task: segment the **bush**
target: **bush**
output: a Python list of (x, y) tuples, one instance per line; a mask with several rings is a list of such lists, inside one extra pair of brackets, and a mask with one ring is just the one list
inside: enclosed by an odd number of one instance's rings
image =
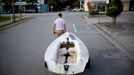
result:
[(98, 13), (99, 12), (95, 9), (93, 9), (91, 10), (90, 8), (89, 13), (91, 15), (97, 15)]
[(98, 14), (98, 10), (96, 9), (97, 5), (95, 2), (89, 3), (88, 1), (88, 5), (87, 3), (88, 7), (90, 16), (91, 15), (97, 15)]

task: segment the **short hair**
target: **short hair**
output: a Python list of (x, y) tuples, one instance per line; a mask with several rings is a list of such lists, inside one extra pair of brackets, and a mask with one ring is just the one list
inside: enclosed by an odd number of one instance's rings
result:
[(62, 14), (60, 13), (57, 15), (60, 17), (62, 17)]

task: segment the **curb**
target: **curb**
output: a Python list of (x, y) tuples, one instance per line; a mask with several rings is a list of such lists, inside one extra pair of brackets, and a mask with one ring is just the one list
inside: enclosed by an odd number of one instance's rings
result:
[[(132, 55), (129, 49), (131, 49), (126, 46), (126, 45), (123, 44), (112, 36), (111, 36), (112, 34), (110, 32), (107, 32), (107, 31), (106, 32), (104, 28), (97, 26), (98, 24), (94, 24), (91, 21), (89, 23), (88, 18), (87, 18), (84, 16), (86, 22), (89, 24), (91, 24), (92, 27), (94, 28), (109, 41), (116, 47), (128, 56), (127, 57), (129, 57), (132, 61), (134, 61), (134, 55), (133, 54)], [(111, 35), (110, 34), (111, 34)]]
[(22, 18), (24, 19), (14, 23), (9, 23), (7, 26), (0, 28), (0, 31), (10, 28), (17, 25), (21, 23), (29, 20), (33, 18), (34, 17), (24, 17), (26, 18)]
[(115, 46), (124, 53), (132, 60), (134, 61), (134, 55), (132, 54), (131, 53), (130, 48), (126, 45), (119, 41), (110, 34), (109, 32), (105, 31), (105, 29), (96, 25), (95, 25), (98, 29), (102, 31), (101, 34), (106, 38)]

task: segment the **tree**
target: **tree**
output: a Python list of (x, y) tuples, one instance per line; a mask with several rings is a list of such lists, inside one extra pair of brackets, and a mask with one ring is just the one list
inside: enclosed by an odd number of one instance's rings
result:
[(73, 8), (76, 7), (80, 7), (80, 3), (79, 0), (77, 0), (72, 3)]
[(52, 5), (53, 7), (53, 11), (58, 11), (59, 9), (59, 7), (56, 0), (48, 0), (47, 2), (50, 8), (51, 8)]
[(77, 0), (66, 0), (67, 5), (71, 7), (69, 8), (73, 8), (77, 6), (73, 5), (76, 3), (73, 3), (79, 1)]
[(87, 4), (88, 6), (90, 16), (91, 15), (97, 15), (98, 13), (97, 7), (97, 3), (95, 2), (88, 2)]
[(58, 5), (60, 10), (65, 7), (65, 1), (63, 0), (58, 0), (56, 1)]
[(106, 5), (106, 15), (112, 17), (113, 21), (112, 20), (113, 25), (116, 25), (116, 17), (121, 14), (121, 13), (123, 10), (123, 5), (121, 1), (122, 0), (111, 0), (109, 1), (110, 3)]
[(129, 10), (132, 11), (134, 11), (134, 0), (130, 0), (130, 6)]
[[(4, 9), (6, 12), (10, 12), (12, 9), (12, 5), (11, 5), (13, 0), (0, 0), (2, 1), (0, 2), (4, 4)], [(14, 0), (15, 1), (17, 0)]]
[(48, 0), (44, 2), (46, 3), (50, 6), (53, 6), (53, 10), (56, 11), (63, 9), (61, 8), (66, 8), (66, 6), (70, 6), (70, 8), (79, 7), (79, 0)]

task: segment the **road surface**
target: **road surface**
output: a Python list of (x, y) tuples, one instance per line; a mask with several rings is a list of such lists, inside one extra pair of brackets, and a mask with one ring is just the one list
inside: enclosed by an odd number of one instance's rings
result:
[[(57, 13), (46, 13), (42, 14), (39, 14), (35, 16), (36, 17), (28, 21), (22, 23), (14, 27), (1, 31), (0, 32), (0, 75), (55, 75), (55, 74), (48, 72), (48, 71), (44, 66), (44, 55), (45, 51), (48, 46), (56, 37), (53, 35), (52, 30), (53, 22), (57, 17)], [(133, 62), (123, 53), (112, 44), (93, 28), (92, 25), (87, 23), (82, 16), (84, 16), (88, 14), (86, 13), (65, 13), (67, 12), (63, 13), (63, 17), (66, 21), (67, 25), (67, 29), (75, 34), (84, 42), (87, 47), (88, 48), (91, 60), (91, 68), (86, 70), (82, 73), (78, 75), (134, 75), (134, 62)]]

